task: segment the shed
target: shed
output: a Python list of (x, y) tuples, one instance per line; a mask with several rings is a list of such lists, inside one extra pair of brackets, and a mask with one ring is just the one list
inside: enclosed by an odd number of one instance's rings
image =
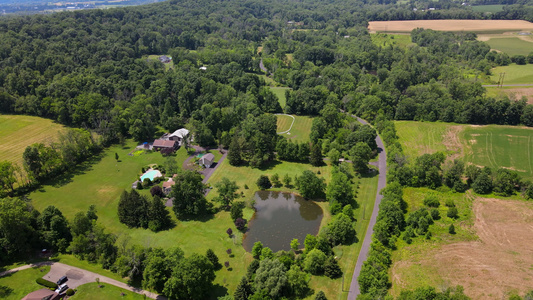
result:
[(172, 58), (165, 55), (161, 55), (163, 56), (159, 56), (159, 60), (163, 63), (169, 63), (172, 59)]
[(207, 168), (210, 168), (213, 163), (214, 163), (215, 158), (213, 154), (211, 153), (207, 153), (200, 158), (199, 163), (201, 165), (202, 165)]

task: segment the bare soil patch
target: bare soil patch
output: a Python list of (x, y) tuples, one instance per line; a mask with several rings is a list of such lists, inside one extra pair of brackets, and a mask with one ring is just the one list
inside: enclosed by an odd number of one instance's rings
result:
[(462, 285), (465, 289), (465, 293), (474, 299), (506, 299), (511, 290), (523, 294), (531, 289), (533, 282), (533, 248), (530, 243), (533, 239), (533, 203), (511, 200), (477, 198), (474, 202), (473, 209), (475, 217), (474, 228), (479, 238), (479, 241), (461, 242), (444, 245), (428, 252), (424, 259), (415, 262), (408, 259), (395, 263), (393, 270), (393, 282), (402, 286), (406, 284), (398, 275), (404, 272), (394, 272), (400, 268), (408, 268), (415, 264), (419, 265), (424, 272), (435, 271), (435, 275), (427, 274), (425, 276), (438, 276), (440, 284), (437, 288), (442, 288), (449, 286)]
[(412, 21), (377, 21), (369, 22), (369, 26), (368, 29), (372, 32), (409, 32), (414, 29), (419, 28), (423, 28), (444, 31), (472, 31), (477, 32), (500, 31), (529, 31), (533, 30), (533, 23), (520, 20), (416, 20)]
[(533, 104), (533, 90), (532, 86), (527, 88), (522, 88), (502, 89), (498, 92), (503, 95), (507, 95), (508, 97), (512, 99), (520, 100), (523, 98), (521, 97), (526, 97), (527, 100), (529, 104)]
[(453, 154), (449, 155), (448, 159), (453, 160), (459, 157), (462, 157), (463, 150), (462, 143), (461, 143), (459, 135), (463, 128), (463, 126), (452, 126), (447, 129), (447, 130), (444, 135), (443, 139), (443, 143), (447, 150), (449, 151), (453, 151)]

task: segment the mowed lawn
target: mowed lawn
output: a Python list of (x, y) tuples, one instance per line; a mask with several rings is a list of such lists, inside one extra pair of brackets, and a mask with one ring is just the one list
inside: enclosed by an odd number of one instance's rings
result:
[[(167, 71), (172, 68), (173, 70), (174, 66), (173, 60), (171, 60), (171, 61), (167, 63), (163, 63), (164, 66), (166, 71)], [(148, 60), (159, 61), (159, 57), (162, 55), (149, 55), (148, 58)]]
[[(292, 115), (295, 119), (292, 127), (289, 132), (282, 134), (287, 138), (294, 141), (298, 142), (302, 142), (309, 141), (309, 137), (311, 130), (312, 122), (313, 118), (306, 116), (300, 116)], [(291, 117), (283, 115), (277, 115), (277, 132), (283, 132), (288, 131), (290, 127), (293, 120)]]
[[(491, 71), (493, 75), (491, 76), (491, 80), (498, 83), (500, 73), (505, 73), (504, 80), (503, 84), (533, 84), (533, 64), (520, 65), (512, 64), (508, 66), (502, 66), (494, 68)], [(531, 43), (531, 49), (533, 49), (533, 43)]]
[(492, 38), (485, 42), (493, 49), (506, 53), (511, 56), (520, 54), (526, 56), (533, 51), (533, 41), (528, 41), (521, 39), (517, 37), (508, 37), (504, 38)]
[(270, 87), (271, 91), (277, 96), (281, 107), (284, 108), (286, 105), (286, 99), (285, 92), (289, 90), (291, 90), (291, 88), (285, 87)]
[(26, 147), (35, 143), (43, 143), (48, 145), (56, 140), (58, 133), (65, 128), (49, 119), (22, 115), (0, 115), (0, 139), (5, 142), (0, 144), (0, 161), (6, 160), (17, 164), (22, 168), (22, 156)]
[(532, 140), (533, 130), (528, 128), (520, 127), (490, 125), (488, 126), (466, 126), (461, 133), (461, 139), (465, 146), (465, 160), (479, 166), (488, 166), (494, 169), (501, 167), (507, 168), (518, 171), (521, 175), (529, 178), (533, 178), (533, 160), (531, 152), (533, 144)]
[(40, 289), (45, 288), (44, 287), (36, 283), (36, 279), (42, 277), (48, 273), (50, 269), (50, 266), (40, 266), (42, 267), (37, 267), (19, 271), (7, 275), (0, 278), (0, 298), (8, 300), (20, 300), (29, 293)]
[(94, 299), (105, 300), (122, 299), (126, 300), (130, 299), (132, 300), (136, 300), (149, 299), (142, 295), (123, 289), (117, 287), (109, 284), (103, 283), (101, 288), (99, 288), (97, 283), (88, 283), (78, 287), (75, 295), (69, 298), (77, 300), (90, 300)]
[[(237, 238), (233, 239), (228, 237), (226, 230), (231, 227), (237, 232), (228, 212), (220, 212), (213, 216), (191, 221), (178, 221), (171, 212), (172, 219), (177, 223), (173, 229), (156, 233), (146, 229), (130, 229), (119, 222), (117, 214), (118, 201), (123, 190), (130, 190), (133, 182), (138, 178), (142, 167), (153, 163), (160, 164), (164, 163), (164, 158), (157, 152), (131, 156), (127, 155), (136, 144), (130, 141), (125, 147), (115, 146), (107, 150), (99, 157), (79, 170), (78, 174), (56, 182), (52, 185), (44, 185), (41, 189), (30, 194), (31, 203), (40, 211), (50, 205), (58, 207), (68, 219), (72, 220), (75, 214), (80, 211), (85, 212), (91, 204), (95, 204), (98, 211), (98, 223), (105, 226), (106, 230), (117, 235), (119, 240), (148, 247), (161, 247), (165, 248), (176, 247), (182, 248), (187, 256), (197, 253), (205, 254), (206, 249), (211, 248), (219, 257), (221, 262), (230, 261), (231, 270), (223, 268), (217, 272), (213, 294), (214, 298), (224, 295), (226, 290), (234, 291), (240, 279), (245, 273), (246, 267), (252, 259), (251, 255), (245, 252), (240, 242), (241, 234), (236, 234)], [(76, 263), (76, 259), (70, 256), (60, 258), (62, 262), (78, 266), (86, 264), (84, 262)], [(180, 167), (187, 156), (184, 149), (180, 148), (177, 157)], [(233, 256), (229, 257), (225, 250), (232, 249)], [(245, 218), (250, 218), (252, 210), (247, 210)], [(116, 162), (114, 156), (116, 152), (119, 156), (120, 162)], [(95, 265), (94, 272), (98, 272), (99, 266)], [(148, 194), (147, 190), (143, 190), (142, 194)], [(251, 189), (256, 188), (250, 183)], [(212, 177), (211, 182), (215, 182)]]

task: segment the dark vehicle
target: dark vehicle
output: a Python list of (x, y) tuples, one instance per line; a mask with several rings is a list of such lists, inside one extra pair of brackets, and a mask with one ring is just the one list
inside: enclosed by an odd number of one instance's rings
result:
[(67, 276), (64, 276), (60, 278), (56, 283), (59, 285), (60, 285), (66, 282), (67, 280), (68, 282), (68, 280)]

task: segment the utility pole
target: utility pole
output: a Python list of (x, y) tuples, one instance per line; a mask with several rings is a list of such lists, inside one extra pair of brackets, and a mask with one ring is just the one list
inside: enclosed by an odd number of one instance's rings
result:
[(503, 87), (503, 84), (505, 73), (505, 72), (499, 74), (500, 76), (499, 75), (498, 87)]

